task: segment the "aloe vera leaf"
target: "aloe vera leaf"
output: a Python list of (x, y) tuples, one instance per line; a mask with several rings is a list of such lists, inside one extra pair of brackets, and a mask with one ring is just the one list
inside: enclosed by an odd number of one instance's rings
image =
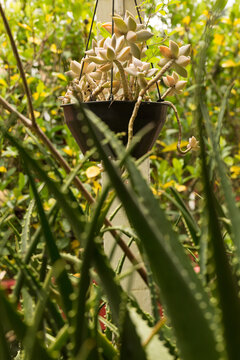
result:
[(199, 237), (200, 231), (199, 227), (196, 222), (191, 213), (177, 191), (173, 188), (171, 187), (170, 189), (174, 197), (174, 199), (170, 197), (166, 192), (165, 195), (171, 202), (175, 204), (175, 205), (180, 211), (186, 223), (195, 245), (198, 245), (199, 241)]
[[(83, 261), (81, 267), (81, 274), (78, 289), (78, 295), (75, 303), (76, 305), (76, 310), (74, 321), (74, 325), (75, 329), (74, 334), (74, 353), (76, 356), (79, 352), (86, 339), (87, 333), (86, 316), (85, 318), (86, 306), (86, 298), (90, 283), (90, 269), (92, 261), (94, 244), (93, 241), (94, 237), (97, 236), (102, 224), (99, 224), (99, 216), (106, 197), (108, 193), (108, 186), (103, 191), (100, 197), (97, 201), (93, 217), (89, 223), (85, 233), (86, 239), (85, 238), (86, 245), (83, 257)], [(102, 218), (102, 222), (105, 220)]]
[[(173, 360), (174, 358), (169, 352), (162, 341), (159, 339), (158, 334), (155, 334), (149, 344), (145, 346), (146, 351), (148, 360), (155, 360), (158, 358), (162, 360)], [(141, 318), (141, 317), (134, 308), (130, 308), (129, 311), (130, 317), (136, 327), (138, 333), (143, 344), (145, 341), (151, 333), (153, 329), (153, 328), (149, 327), (149, 326), (146, 321)]]
[(216, 136), (216, 143), (219, 144), (221, 132), (223, 121), (227, 105), (228, 100), (231, 93), (231, 91), (234, 85), (234, 83), (231, 83), (227, 88), (224, 94), (224, 96), (221, 104), (220, 111), (218, 117), (216, 131), (215, 138)]
[[(239, 323), (240, 315), (240, 304), (239, 291), (237, 281), (232, 272), (228, 261), (220, 226), (218, 219), (212, 187), (209, 177), (209, 170), (207, 164), (204, 141), (201, 136), (201, 150), (203, 171), (203, 175), (205, 182), (205, 187), (207, 208), (209, 212), (209, 230), (211, 235), (210, 239), (214, 250), (213, 255), (215, 261), (217, 280), (217, 285), (219, 293), (220, 303), (222, 310), (222, 320), (224, 328), (224, 333), (226, 341), (226, 346), (229, 357), (229, 359), (238, 359), (239, 355), (240, 321)], [(209, 120), (206, 107), (202, 101), (203, 97), (200, 97), (200, 107), (204, 118), (208, 123), (208, 127), (210, 127), (210, 120)], [(215, 142), (213, 142), (213, 148), (214, 152), (217, 152), (217, 148)], [(218, 167), (222, 166), (220, 158), (217, 160)], [(220, 179), (222, 177), (222, 173), (220, 169), (219, 170)], [(200, 135), (202, 130), (200, 128)], [(226, 193), (225, 197), (229, 195)]]
[(0, 358), (6, 360), (11, 360), (11, 358), (9, 346), (6, 339), (5, 332), (3, 326), (3, 325), (0, 321)]
[[(42, 224), (43, 233), (48, 249), (52, 264), (54, 265), (57, 261), (59, 269), (61, 268), (61, 272), (58, 276), (57, 282), (60, 290), (61, 295), (63, 302), (64, 309), (67, 316), (69, 316), (68, 312), (72, 309), (72, 301), (70, 300), (70, 296), (73, 291), (73, 289), (67, 273), (65, 267), (64, 262), (60, 255), (53, 235), (48, 221), (42, 205), (41, 200), (37, 191), (35, 183), (30, 172), (26, 163), (25, 166), (29, 179), (33, 192), (35, 198), (39, 216), (40, 220)], [(25, 157), (26, 162), (28, 161)]]
[[(119, 172), (106, 155), (100, 143), (94, 134), (94, 130), (91, 125), (92, 122), (102, 131), (115, 149), (122, 153), (121, 147), (107, 127), (98, 120), (91, 112), (83, 110), (87, 120), (90, 131), (100, 154), (104, 162), (105, 167), (119, 197), (124, 204), (127, 215), (134, 226), (145, 247), (151, 266), (161, 290), (161, 294), (164, 299), (173, 326), (177, 336), (177, 343), (182, 357), (187, 360), (207, 358), (215, 359), (219, 359), (219, 353), (216, 349), (216, 341), (214, 332), (210, 328), (210, 324), (213, 320), (215, 316), (214, 310), (209, 303), (209, 299), (182, 248), (177, 238), (159, 205), (139, 172), (136, 168), (131, 160), (127, 159), (125, 165), (130, 173), (130, 178), (134, 184), (134, 190), (138, 192), (139, 197), (125, 186), (121, 179)], [(210, 321), (205, 318), (205, 311), (209, 313)], [(207, 310), (202, 310), (199, 300)], [(181, 312), (177, 311), (181, 302)], [(189, 340), (188, 342), (184, 341), (186, 335)]]
[(111, 306), (114, 322), (119, 325), (119, 318), (120, 308), (124, 313), (124, 321), (121, 325), (120, 333), (121, 337), (120, 359), (142, 360), (146, 359), (145, 352), (141, 346), (140, 340), (136, 332), (136, 330), (129, 316), (127, 309), (121, 309), (121, 301), (124, 294), (120, 286), (116, 280), (114, 272), (110, 266), (108, 261), (100, 246), (96, 243), (94, 251), (94, 259), (93, 257), (94, 264), (101, 279), (102, 285), (105, 290)]
[(28, 153), (26, 149), (13, 137), (8, 133), (7, 134), (4, 130), (4, 134), (9, 140), (18, 150), (20, 154), (29, 167), (31, 167), (45, 183), (50, 191), (55, 197), (60, 207), (63, 211), (71, 226), (78, 240), (82, 243), (82, 238), (81, 236), (84, 225), (82, 218), (82, 212), (80, 208), (76, 199), (71, 202), (67, 199), (72, 199), (72, 194), (67, 190), (63, 193), (59, 188), (56, 182), (52, 181), (40, 166), (38, 161), (33, 159)]
[[(20, 341), (23, 341), (28, 329), (27, 325), (22, 321), (22, 317), (19, 314), (15, 309), (12, 304), (6, 297), (3, 290), (0, 287), (0, 319), (1, 323), (5, 325), (10, 331), (10, 329), (14, 330), (15, 333), (17, 337)], [(53, 360), (53, 358), (48, 354), (46, 349), (41, 345), (40, 344), (38, 339), (37, 338), (34, 351), (33, 358), (37, 360)]]

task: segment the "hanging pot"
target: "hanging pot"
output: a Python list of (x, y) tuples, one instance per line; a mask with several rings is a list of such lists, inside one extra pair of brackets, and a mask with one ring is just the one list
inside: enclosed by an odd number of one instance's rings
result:
[[(140, 142), (135, 147), (132, 154), (135, 158), (139, 158), (151, 150), (166, 120), (167, 107), (168, 106), (160, 102), (142, 102), (139, 109), (137, 116), (134, 122), (133, 134), (135, 134), (149, 124), (153, 124), (151, 130), (141, 138)], [(134, 108), (135, 102), (133, 101), (93, 101), (84, 103), (94, 113), (115, 133), (126, 133), (120, 138), (124, 145), (127, 145), (128, 124)], [(82, 133), (77, 116), (77, 107), (72, 104), (62, 105), (64, 112), (65, 121), (83, 153), (89, 150), (86, 134)], [(109, 156), (116, 157), (110, 146), (107, 146), (107, 152)]]

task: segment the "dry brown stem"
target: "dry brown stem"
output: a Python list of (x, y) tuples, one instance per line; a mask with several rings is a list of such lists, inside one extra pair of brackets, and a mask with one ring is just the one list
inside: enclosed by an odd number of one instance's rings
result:
[(177, 121), (179, 130), (178, 134), (178, 138), (177, 149), (180, 154), (183, 155), (187, 154), (190, 150), (191, 152), (191, 147), (187, 148), (186, 150), (182, 150), (181, 147), (182, 135), (182, 131), (180, 119), (176, 108), (172, 103), (168, 101), (165, 101), (161, 103), (164, 104), (165, 104), (171, 107), (174, 111)]
[(174, 61), (174, 59), (172, 59), (168, 61), (168, 62), (159, 72), (153, 79), (149, 81), (146, 87), (140, 91), (137, 102), (136, 103), (131, 117), (129, 121), (128, 130), (128, 139), (127, 148), (128, 148), (132, 139), (133, 135), (133, 130), (134, 122), (138, 112), (140, 106), (144, 96), (149, 89), (156, 83), (157, 83), (164, 73), (170, 68)]
[(10, 40), (11, 45), (14, 55), (16, 59), (18, 68), (22, 79), (24, 88), (27, 98), (31, 119), (33, 126), (36, 126), (36, 120), (35, 118), (31, 95), (26, 78), (22, 63), (18, 52), (17, 47), (11, 32), (8, 22), (1, 4), (0, 5), (0, 11), (4, 24), (7, 33)]

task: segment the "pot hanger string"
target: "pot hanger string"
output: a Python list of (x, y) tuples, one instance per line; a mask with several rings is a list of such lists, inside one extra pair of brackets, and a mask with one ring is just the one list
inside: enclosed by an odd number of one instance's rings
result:
[[(112, 101), (114, 100), (113, 91), (113, 65), (112, 63), (111, 74), (111, 78), (110, 93), (109, 100)], [(115, 2), (116, 1), (112, 0), (112, 37), (114, 33), (114, 21), (113, 19), (115, 11)]]
[[(138, 17), (140, 24), (144, 23), (142, 21), (142, 20), (140, 12), (138, 2), (137, 4), (137, 0), (134, 0), (135, 6), (137, 11)], [(158, 93), (159, 100), (157, 101), (162, 101), (160, 92), (158, 83), (156, 83), (156, 85)], [(153, 68), (154, 67), (153, 63), (151, 63), (151, 67)], [(146, 45), (147, 49), (149, 48), (148, 45)]]
[[(98, 4), (98, 0), (96, 0), (93, 14), (90, 28), (86, 45), (85, 52), (83, 59), (86, 57), (86, 52), (88, 49), (89, 45), (92, 32), (92, 30), (95, 18), (97, 8)], [(79, 80), (81, 79), (83, 71), (84, 66), (84, 62), (82, 62), (81, 71), (80, 70)]]

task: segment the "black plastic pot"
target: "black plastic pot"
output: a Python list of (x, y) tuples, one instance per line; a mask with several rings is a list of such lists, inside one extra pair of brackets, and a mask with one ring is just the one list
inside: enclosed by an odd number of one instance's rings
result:
[[(166, 120), (167, 107), (168, 106), (160, 102), (142, 102), (139, 109), (137, 116), (134, 123), (134, 135), (147, 125), (151, 123), (153, 126), (148, 133), (144, 135), (140, 141), (136, 146), (132, 154), (135, 158), (139, 158), (149, 151), (150, 151), (156, 140)], [(132, 112), (134, 108), (135, 102), (131, 101), (94, 101), (83, 103), (92, 111), (115, 133), (124, 133), (126, 134), (120, 138), (125, 146), (127, 143), (128, 125)], [(66, 123), (73, 135), (83, 153), (90, 149), (87, 142), (86, 134), (82, 133), (79, 125), (79, 121), (77, 118), (77, 107), (72, 104), (62, 105), (64, 111), (64, 115)], [(108, 155), (114, 157), (114, 153), (108, 145)]]

